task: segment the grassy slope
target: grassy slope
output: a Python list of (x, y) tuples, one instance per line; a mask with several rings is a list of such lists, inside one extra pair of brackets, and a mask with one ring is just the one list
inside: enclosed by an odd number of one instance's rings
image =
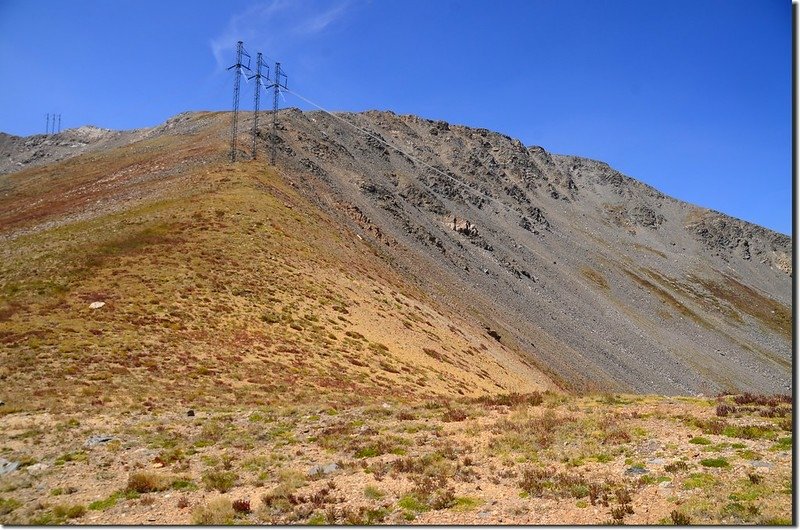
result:
[[(328, 399), (338, 400), (371, 395), (464, 395), (552, 387), (547, 378), (489, 337), (440, 312), (389, 270), (366, 243), (335, 224), (262, 163), (247, 162), (230, 165), (212, 155), (224, 151), (224, 145), (212, 137), (162, 136), (96, 155), (82, 157), (11, 176), (12, 193), (3, 199), (1, 225), (8, 231), (47, 227), (9, 241), (0, 252), (0, 376), (4, 383), (3, 399), (12, 407), (54, 409), (88, 406), (134, 408), (168, 407), (174, 404), (253, 403)], [(136, 197), (129, 204), (119, 204), (118, 197)], [(106, 302), (101, 309), (88, 308), (93, 301)], [(92, 216), (74, 215), (97, 209)]]

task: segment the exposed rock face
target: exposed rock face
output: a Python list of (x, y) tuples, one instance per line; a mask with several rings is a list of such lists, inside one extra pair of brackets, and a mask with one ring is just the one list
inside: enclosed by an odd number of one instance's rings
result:
[[(491, 316), (502, 337), (528, 351), (532, 359), (574, 387), (609, 384), (645, 392), (705, 392), (735, 388), (785, 392), (790, 385), (790, 329), (762, 321), (762, 315), (735, 304), (736, 290), (712, 290), (711, 285), (727, 285), (723, 271), (782, 307), (785, 315), (791, 312), (791, 239), (778, 233), (676, 200), (597, 161), (549, 153), (541, 147), (524, 147), (519, 141), (494, 132), (379, 111), (340, 115), (346, 120), (410, 154), (413, 159), (322, 113), (291, 110), (281, 112), (282, 138), (296, 155), (282, 158), (282, 167), (310, 175), (304, 182), (308, 193), (349, 197), (382, 232), (376, 243), (385, 246), (389, 237), (404, 251), (395, 264), (426, 288), (439, 293), (443, 302)], [(300, 162), (307, 158), (319, 165), (330, 179), (325, 183)], [(335, 160), (313, 156), (318, 143), (341, 155)], [(707, 283), (691, 282), (697, 276)]]
[(736, 257), (745, 260), (757, 259), (764, 263), (784, 271), (791, 275), (791, 239), (787, 236), (773, 232), (767, 229), (714, 212), (704, 211), (693, 217), (700, 217), (687, 222), (686, 228), (713, 253), (727, 258)]
[(478, 236), (478, 229), (467, 220), (459, 220), (454, 217), (451, 223), (451, 228), (455, 231), (468, 236)]
[(0, 133), (0, 175), (20, 170), (29, 167), (46, 164), (116, 144), (127, 142), (129, 137), (135, 136), (135, 132), (126, 133), (90, 126), (83, 126), (78, 128), (65, 130), (58, 134), (21, 137)]

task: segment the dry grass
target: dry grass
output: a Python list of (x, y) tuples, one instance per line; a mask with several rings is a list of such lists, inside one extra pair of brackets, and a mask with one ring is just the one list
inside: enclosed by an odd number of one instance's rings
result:
[[(191, 418), (182, 409), (140, 416), (103, 415), (101, 425), (118, 433), (125, 443), (78, 452), (66, 447), (82, 439), (95, 414), (81, 416), (80, 422), (62, 418), (52, 428), (33, 430), (29, 424), (50, 416), (6, 415), (6, 445), (21, 448), (5, 456), (30, 463), (41, 461), (53, 467), (49, 474), (0, 477), (2, 522), (59, 524), (71, 519), (88, 522), (145, 522), (156, 513), (166, 523), (372, 524), (377, 522), (486, 523), (476, 508), (501, 512), (505, 522), (544, 524), (571, 522), (578, 524), (672, 522), (672, 512), (702, 525), (728, 522), (763, 523), (786, 520), (791, 509), (791, 435), (780, 427), (785, 418), (760, 415), (775, 404), (790, 407), (781, 397), (743, 395), (720, 398), (743, 409), (724, 419), (716, 417), (717, 400), (613, 395), (573, 397), (548, 393), (539, 395), (405, 401), (367, 400), (364, 404), (321, 408), (318, 404), (197, 410)], [(335, 462), (333, 473), (309, 475), (312, 466)], [(468, 411), (461, 421), (443, 421), (447, 411)], [(770, 462), (769, 474), (750, 466), (751, 459)], [(40, 502), (39, 490), (52, 492), (53, 505)], [(208, 491), (227, 491), (228, 497), (208, 499)], [(89, 506), (84, 514), (66, 509), (73, 506)], [(58, 448), (60, 465), (53, 465), (53, 448)], [(146, 470), (153, 464), (166, 467), (158, 472)], [(31, 438), (37, 445), (16, 444)], [(122, 465), (134, 467), (128, 474)]]
[(230, 499), (223, 497), (219, 497), (195, 508), (192, 513), (192, 524), (212, 526), (210, 525), (225, 525), (232, 524), (236, 513)]
[(127, 489), (139, 493), (145, 493), (162, 491), (170, 488), (174, 479), (157, 473), (141, 471), (130, 474), (127, 485)]

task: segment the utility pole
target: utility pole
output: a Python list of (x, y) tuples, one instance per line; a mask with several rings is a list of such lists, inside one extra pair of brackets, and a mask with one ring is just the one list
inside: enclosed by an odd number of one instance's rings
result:
[[(232, 65), (228, 70), (235, 69), (234, 80), (233, 113), (231, 147), (231, 161), (235, 163), (236, 155), (236, 146), (237, 128), (239, 101), (241, 73), (242, 68), (250, 71), (249, 65), (250, 63), (250, 55), (244, 50), (242, 41), (238, 41), (237, 45), (236, 64)], [(247, 58), (247, 65), (242, 63), (243, 56)]]
[(46, 131), (45, 136), (47, 136), (49, 135), (50, 127), (50, 115), (48, 112), (46, 115)]
[[(269, 80), (269, 67), (263, 61), (261, 52), (258, 52), (256, 62), (256, 74), (247, 79), (255, 79), (254, 111), (253, 128), (252, 134), (253, 140), (252, 156), (254, 160), (257, 158), (257, 139), (258, 123), (260, 100), (260, 89), (262, 85), (262, 78)], [(266, 67), (267, 71), (266, 75), (262, 75), (262, 65)]]
[(281, 66), (279, 62), (276, 62), (275, 66), (274, 81), (271, 86), (273, 89), (273, 105), (271, 145), (271, 164), (275, 166), (276, 154), (277, 124), (277, 117), (280, 89), (281, 88), (287, 89), (288, 78), (281, 70)]

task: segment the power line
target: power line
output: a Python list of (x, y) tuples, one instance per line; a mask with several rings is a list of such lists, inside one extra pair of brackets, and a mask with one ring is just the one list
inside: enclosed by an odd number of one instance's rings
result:
[[(290, 93), (323, 112), (357, 130), (407, 157), (411, 160), (426, 167), (448, 179), (460, 186), (479, 196), (483, 197), (489, 201), (496, 204), (504, 211), (518, 215), (520, 214), (498, 199), (488, 195), (466, 184), (426, 162), (364, 129), (343, 118), (333, 113), (319, 105), (295, 92), (286, 88), (286, 92)], [(531, 254), (540, 258), (544, 259), (540, 252), (521, 242), (514, 241), (518, 246), (528, 250)], [(421, 182), (430, 192), (437, 194), (427, 183)]]
[(449, 179), (456, 184), (465, 188), (474, 193), (500, 205), (500, 206), (508, 210), (508, 206), (497, 198), (490, 196), (466, 184), (426, 162), (418, 158), (406, 151), (394, 145), (345, 119), (333, 113), (293, 91), (287, 88), (286, 91), (331, 116), (339, 120), (372, 138), (397, 151), (415, 162), (420, 164)]

